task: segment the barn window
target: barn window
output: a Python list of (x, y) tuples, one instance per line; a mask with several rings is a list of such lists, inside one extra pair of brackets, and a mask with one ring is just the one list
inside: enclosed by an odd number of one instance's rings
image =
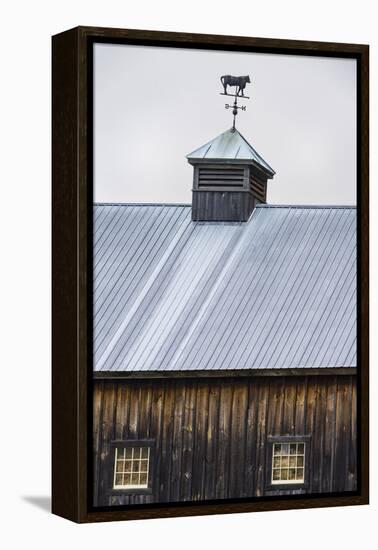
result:
[(272, 473), (271, 484), (295, 484), (304, 483), (305, 479), (305, 442), (287, 442), (283, 443), (273, 443), (272, 462)]
[(136, 447), (127, 446), (125, 447), (115, 447), (114, 477), (113, 488), (116, 489), (141, 489), (148, 488), (149, 484), (150, 446), (134, 446)]

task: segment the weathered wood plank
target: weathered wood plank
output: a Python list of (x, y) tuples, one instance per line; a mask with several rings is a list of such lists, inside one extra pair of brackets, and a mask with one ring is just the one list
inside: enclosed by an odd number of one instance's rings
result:
[(140, 400), (139, 405), (140, 409), (139, 430), (139, 434), (140, 438), (145, 439), (150, 439), (151, 422), (152, 400), (152, 382), (148, 382), (145, 384), (140, 386)]
[(107, 505), (107, 493), (109, 489), (113, 484), (113, 469), (114, 465), (113, 456), (113, 451), (110, 446), (111, 439), (115, 439), (115, 409), (116, 383), (105, 384), (106, 389), (103, 396), (103, 402), (101, 429), (100, 450), (100, 466), (99, 464), (100, 473), (99, 492), (100, 496), (99, 500), (102, 505)]
[(129, 437), (131, 439), (139, 439), (140, 408), (141, 392), (141, 385), (133, 383), (130, 388), (130, 407), (128, 427)]
[(335, 441), (336, 416), (337, 378), (333, 377), (327, 381), (327, 391), (325, 409), (325, 430), (323, 458), (322, 490), (325, 492), (331, 492), (333, 485), (333, 475), (335, 455), (334, 457)]
[(312, 453), (314, 457), (313, 485), (316, 491), (319, 492), (323, 491), (322, 487), (324, 474), (324, 456), (325, 434), (325, 425), (326, 409), (325, 404), (327, 401), (327, 388), (328, 380), (327, 384), (321, 383), (319, 379), (319, 390), (316, 408), (316, 426), (312, 441)]
[(203, 499), (205, 483), (205, 467), (208, 418), (209, 386), (205, 383), (201, 383), (197, 385), (196, 406), (196, 421), (195, 428), (193, 432), (194, 436), (194, 454), (193, 461), (192, 484), (192, 499), (196, 501), (197, 500)]
[(284, 378), (279, 378), (269, 385), (269, 406), (267, 422), (267, 435), (280, 435), (284, 433), (283, 428), (283, 410), (284, 400), (283, 398), (285, 390), (284, 382)]
[(206, 453), (205, 476), (205, 482), (204, 495), (205, 499), (210, 499), (214, 498), (216, 482), (217, 452), (218, 446), (219, 420), (219, 412), (220, 388), (218, 384), (210, 385), (209, 398), (209, 407), (208, 423), (206, 440)]
[[(306, 402), (306, 434), (313, 436), (315, 428), (316, 408), (316, 404), (318, 396), (318, 377), (314, 377), (313, 379), (309, 380), (307, 389)], [(311, 453), (311, 456), (307, 456), (305, 457), (307, 468), (308, 466), (310, 470), (309, 483), (309, 493), (314, 491), (312, 476), (312, 472), (314, 471), (314, 461), (313, 459), (314, 453)]]
[(265, 471), (266, 449), (266, 427), (269, 408), (269, 382), (261, 385), (260, 384), (258, 400), (258, 417), (256, 435), (256, 456), (255, 454), (256, 465), (255, 472), (256, 470), (255, 484), (256, 490), (255, 492), (256, 496), (263, 496), (265, 489)]
[(184, 420), (186, 393), (186, 386), (183, 384), (179, 384), (175, 393), (173, 424), (172, 449), (172, 468), (170, 484), (170, 496), (171, 502), (176, 502), (180, 500), (180, 488), (182, 469), (182, 456), (183, 440)]
[(187, 385), (186, 392), (185, 405), (183, 421), (182, 454), (182, 469), (180, 489), (180, 500), (190, 500), (192, 495), (192, 477), (193, 455), (193, 431), (195, 423), (196, 384), (192, 382)]
[(282, 435), (286, 434), (290, 434), (294, 435), (295, 431), (295, 418), (296, 396), (296, 384), (294, 380), (292, 381), (290, 380), (286, 382), (284, 389), (283, 402), (282, 429)]
[(100, 459), (100, 451), (101, 447), (100, 443), (102, 435), (102, 413), (104, 390), (104, 383), (101, 382), (95, 385), (93, 395), (93, 443), (94, 447), (93, 454), (93, 496), (95, 503), (99, 497)]
[(231, 409), (233, 389), (232, 383), (228, 381), (221, 385), (220, 397), (219, 416), (218, 452), (217, 463), (217, 472), (216, 489), (215, 494), (216, 498), (228, 498), (228, 488), (230, 461), (230, 435)]
[(357, 441), (357, 386), (354, 377), (351, 377), (351, 383), (352, 391), (351, 395), (350, 412), (350, 429), (348, 467), (348, 476), (347, 489), (352, 491), (357, 489), (357, 450), (355, 442)]
[(307, 378), (303, 378), (298, 380), (296, 390), (295, 418), (294, 421), (294, 429), (295, 435), (300, 435), (305, 434), (305, 404), (307, 388)]
[(246, 432), (246, 414), (248, 403), (248, 388), (245, 384), (237, 383), (234, 387), (231, 414), (231, 425), (230, 444), (231, 444), (230, 455), (229, 498), (238, 498), (246, 496), (245, 491), (244, 479), (245, 473), (245, 454)]
[(151, 429), (151, 437), (155, 438), (154, 459), (153, 463), (150, 465), (150, 469), (152, 477), (152, 489), (156, 500), (160, 502), (160, 487), (161, 445), (162, 421), (163, 413), (164, 397), (165, 393), (163, 384), (162, 383), (154, 385), (152, 394)]
[(340, 491), (344, 490), (347, 474), (347, 464), (349, 428), (349, 422), (347, 422), (347, 414), (349, 406), (348, 399), (350, 384), (344, 379), (338, 380), (337, 389), (336, 431), (334, 481), (334, 487), (336, 491)]
[(248, 495), (255, 496), (255, 492), (256, 488), (255, 484), (256, 474), (256, 460), (255, 460), (257, 444), (257, 434), (258, 412), (259, 403), (260, 379), (249, 381), (248, 386), (248, 400), (246, 418), (246, 455), (245, 482), (245, 491)]

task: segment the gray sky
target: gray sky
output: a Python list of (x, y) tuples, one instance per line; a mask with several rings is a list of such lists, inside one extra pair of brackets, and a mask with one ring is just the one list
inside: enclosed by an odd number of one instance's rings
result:
[(94, 114), (95, 202), (191, 202), (192, 170), (184, 156), (232, 126), (232, 114), (223, 107), (229, 98), (219, 95), (221, 91), (220, 76), (224, 74), (251, 75), (251, 84), (247, 85), (246, 94), (252, 98), (243, 102), (248, 109), (237, 116), (237, 128), (277, 173), (268, 185), (268, 202), (278, 204), (356, 204), (356, 65), (354, 60), (261, 54), (95, 44), (94, 61)]

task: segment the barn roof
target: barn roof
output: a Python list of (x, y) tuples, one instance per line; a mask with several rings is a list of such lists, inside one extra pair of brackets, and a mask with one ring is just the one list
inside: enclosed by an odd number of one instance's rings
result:
[(257, 152), (241, 133), (236, 129), (232, 128), (224, 132), (186, 156), (189, 161), (213, 160), (232, 161), (254, 164), (262, 168), (271, 178), (275, 174), (274, 170), (268, 164)]
[(191, 207), (187, 205), (98, 204), (94, 210), (94, 370), (107, 372), (220, 370), (352, 367), (356, 365), (356, 217), (354, 207), (310, 207), (258, 205), (247, 223), (195, 223), (191, 221)]

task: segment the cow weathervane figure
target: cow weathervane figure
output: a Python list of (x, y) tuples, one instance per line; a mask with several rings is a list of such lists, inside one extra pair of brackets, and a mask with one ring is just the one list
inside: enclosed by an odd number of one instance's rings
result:
[[(246, 84), (251, 82), (249, 75), (241, 76), (223, 75), (220, 79), (222, 83), (224, 92), (220, 94), (230, 96), (235, 98), (233, 105), (225, 104), (225, 108), (228, 109), (232, 108), (233, 118), (233, 123), (232, 130), (235, 131), (235, 119), (239, 109), (246, 111), (246, 106), (237, 106), (237, 98), (250, 99), (249, 97), (244, 95), (244, 91)], [(235, 93), (233, 94), (227, 93), (227, 86), (235, 87)]]

